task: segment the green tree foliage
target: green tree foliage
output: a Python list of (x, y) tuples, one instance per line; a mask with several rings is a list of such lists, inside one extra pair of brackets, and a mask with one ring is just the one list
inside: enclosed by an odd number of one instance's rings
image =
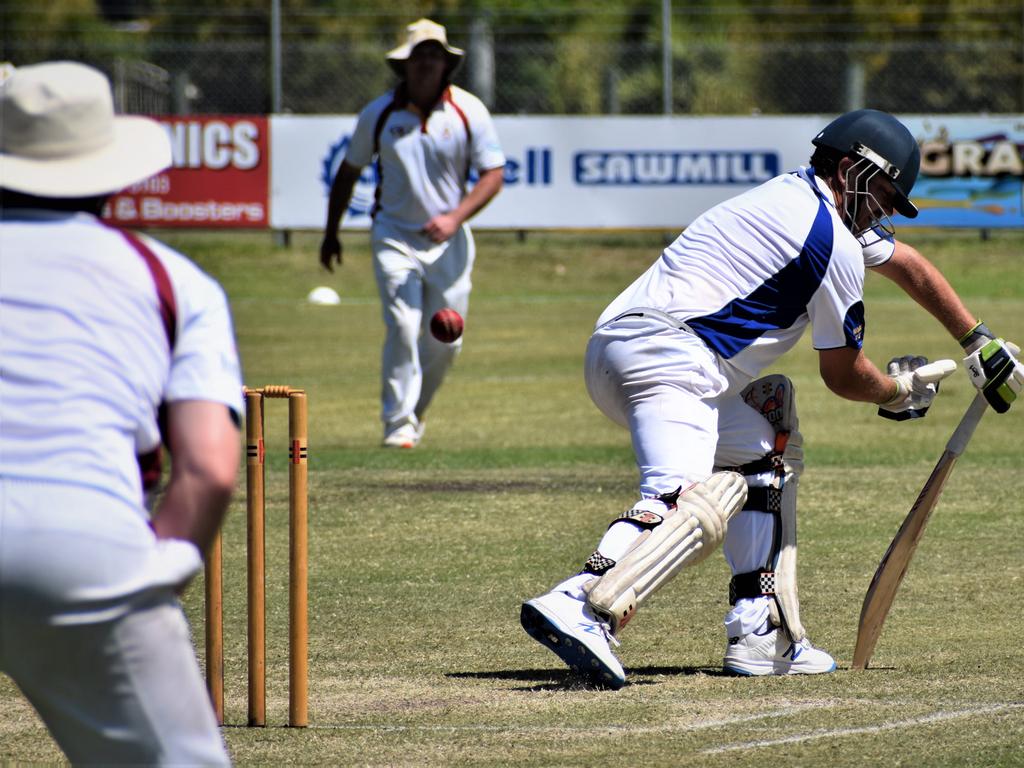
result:
[[(675, 113), (716, 114), (838, 112), (861, 99), (865, 104), (899, 112), (1024, 111), (1024, 33), (1022, 0), (852, 0), (823, 4), (797, 0), (673, 0), (671, 18), (671, 108)], [(403, 38), (405, 25), (424, 15), (447, 25), (452, 44), (467, 48), (481, 22), (494, 46), (496, 113), (565, 114), (656, 114), (662, 112), (662, 0), (607, 0), (600, 4), (569, 0), (280, 0), (284, 109), (304, 113), (353, 113), (395, 81), (382, 56)], [(114, 59), (139, 59), (153, 63), (198, 89), (192, 108), (202, 112), (263, 111), (269, 107), (271, 0), (221, 0), (215, 4), (192, 4), (182, 0), (0, 0), (0, 58), (20, 63), (56, 58), (80, 58), (109, 70)], [(470, 86), (476, 64), (470, 55), (455, 81)]]
[[(1022, 109), (1021, 86), (1024, 76), (1021, 59), (1022, 29), (1019, 2), (1016, 15), (1010, 12), (1010, 4), (998, 0), (895, 3), (875, 0), (853, 0), (840, 4), (813, 6), (789, 0), (765, 6), (751, 6), (749, 18), (756, 28), (751, 41), (759, 59), (755, 79), (762, 109), (783, 112), (836, 112), (861, 103), (895, 112), (926, 112), (1013, 111)], [(854, 81), (858, 75), (862, 79), (859, 90)]]
[(45, 3), (21, 2), (5, 2), (0, 5), (0, 60), (23, 64), (56, 59), (87, 58), (91, 51), (117, 52), (120, 34), (102, 18), (93, 0), (50, 0)]

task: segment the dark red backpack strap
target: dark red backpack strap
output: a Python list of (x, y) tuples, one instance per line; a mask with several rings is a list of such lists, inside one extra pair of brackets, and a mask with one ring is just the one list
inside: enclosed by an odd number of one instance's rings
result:
[[(176, 340), (177, 318), (177, 307), (172, 283), (163, 263), (142, 239), (133, 233), (116, 227), (110, 228), (119, 233), (133, 250), (140, 256), (150, 273), (156, 291), (161, 319), (172, 356)], [(154, 450), (137, 456), (143, 490), (147, 492), (157, 487), (162, 476), (163, 462), (162, 446), (158, 445)], [(167, 443), (167, 411), (165, 403), (161, 403), (157, 412), (157, 421), (163, 443)]]
[(394, 96), (378, 117), (374, 129), (373, 154), (376, 158), (377, 172), (377, 184), (374, 195), (374, 205), (371, 216), (375, 215), (378, 210), (383, 180), (382, 164), (380, 160), (380, 138), (385, 124), (388, 118), (395, 109), (401, 106), (404, 102), (400, 87), (395, 92)]
[(471, 167), (472, 147), (472, 132), (468, 118), (462, 108), (456, 103), (450, 87), (445, 89), (443, 96), (443, 100), (451, 106), (461, 120), (465, 128), (467, 143), (467, 160), (466, 177), (468, 180)]
[(173, 287), (168, 274), (163, 264), (143, 240), (133, 233), (122, 229), (115, 229), (138, 254), (146, 265), (152, 277), (156, 291), (160, 310), (161, 318), (171, 351), (173, 351), (176, 340), (177, 310)]

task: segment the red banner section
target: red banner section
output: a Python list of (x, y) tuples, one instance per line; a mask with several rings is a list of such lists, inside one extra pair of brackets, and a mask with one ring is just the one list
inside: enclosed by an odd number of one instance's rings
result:
[(156, 118), (167, 130), (172, 142), (173, 164), (171, 168), (112, 197), (104, 213), (104, 219), (120, 226), (133, 227), (254, 228), (269, 227), (269, 120), (264, 116), (183, 116)]

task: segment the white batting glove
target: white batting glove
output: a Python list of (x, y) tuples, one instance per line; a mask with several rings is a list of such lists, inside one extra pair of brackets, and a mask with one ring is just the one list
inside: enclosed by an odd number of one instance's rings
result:
[(925, 357), (909, 355), (892, 359), (888, 364), (887, 371), (897, 384), (897, 391), (893, 398), (885, 403), (880, 404), (878, 412), (880, 416), (898, 421), (924, 417), (937, 394), (940, 381), (953, 373), (957, 367), (956, 362), (948, 359), (940, 360), (929, 364)]
[(964, 360), (964, 364), (973, 384), (985, 397), (994, 410), (999, 413), (1005, 413), (1024, 387), (1024, 367), (1016, 357), (1020, 352), (1019, 347), (994, 336), (984, 323), (980, 323), (959, 340), (968, 356)]

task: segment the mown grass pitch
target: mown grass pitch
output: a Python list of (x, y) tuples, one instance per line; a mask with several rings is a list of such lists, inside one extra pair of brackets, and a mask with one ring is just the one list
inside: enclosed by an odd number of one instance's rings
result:
[[(423, 444), (415, 452), (388, 452), (378, 447), (379, 350), (382, 329), (364, 232), (345, 236), (346, 265), (332, 277), (318, 269), (315, 236), (299, 235), (288, 249), (272, 247), (268, 235), (162, 233), (221, 280), (231, 297), (247, 383), (302, 386), (310, 400), (310, 729), (283, 728), (287, 715), (287, 542), (284, 408), (268, 408), (268, 729), (246, 727), (244, 510), (241, 485), (225, 531), (227, 744), (240, 764), (579, 766), (608, 765), (1024, 765), (1024, 636), (1020, 481), (1023, 408), (986, 416), (955, 472), (925, 534), (867, 672), (849, 670), (860, 606), (871, 575), (973, 394), (964, 373), (947, 381), (926, 420), (898, 424), (877, 418), (872, 407), (844, 402), (825, 392), (807, 338), (779, 366), (796, 384), (808, 460), (800, 495), (800, 584), (804, 618), (814, 642), (834, 653), (841, 667), (834, 675), (788, 679), (738, 679), (720, 675), (728, 570), (719, 555), (687, 572), (656, 596), (624, 633), (620, 652), (630, 683), (618, 693), (578, 687), (557, 660), (518, 628), (519, 604), (578, 568), (613, 515), (634, 501), (636, 478), (627, 434), (606, 421), (587, 399), (580, 373), (583, 349), (594, 320), (609, 300), (659, 254), (663, 236), (478, 233), (479, 256), (464, 351), (431, 412)], [(1024, 340), (1024, 235), (906, 232), (907, 239), (942, 267), (974, 311), (1006, 338)], [(958, 349), (933, 320), (875, 275), (868, 283), (866, 350), (877, 364), (904, 353), (957, 357)], [(7, 678), (0, 681), (0, 760), (59, 760), (59, 752)], [(309, 306), (304, 295), (321, 283), (335, 287), (344, 299), (339, 307)], [(198, 581), (185, 598), (202, 656), (202, 588)]]

